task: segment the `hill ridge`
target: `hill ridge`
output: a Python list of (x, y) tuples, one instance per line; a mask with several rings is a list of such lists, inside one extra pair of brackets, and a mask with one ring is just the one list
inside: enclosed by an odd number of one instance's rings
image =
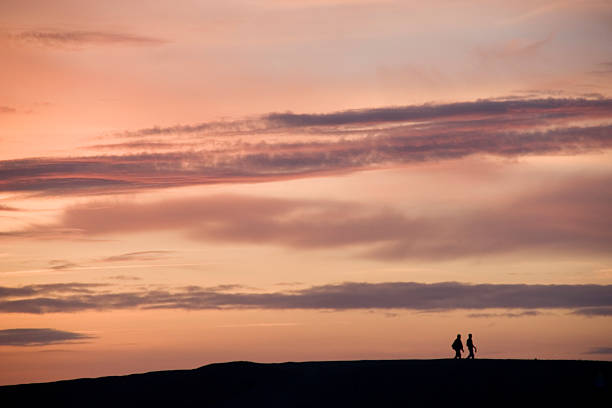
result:
[(157, 371), (119, 376), (65, 380), (55, 382), (0, 386), (0, 401), (28, 406), (38, 404), (69, 407), (84, 406), (100, 407), (113, 406), (180, 407), (189, 406), (224, 407), (282, 407), (393, 406), (419, 404), (452, 404), (456, 406), (512, 405), (528, 398), (532, 402), (567, 404), (572, 401), (583, 406), (612, 400), (612, 362), (584, 360), (498, 360), (492, 359), (466, 360), (437, 359), (433, 360), (375, 360), (262, 363), (243, 361), (210, 364), (189, 370)]

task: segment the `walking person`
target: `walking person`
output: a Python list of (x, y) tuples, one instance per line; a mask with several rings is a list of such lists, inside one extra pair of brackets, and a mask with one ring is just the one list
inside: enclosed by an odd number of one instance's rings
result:
[(463, 344), (461, 340), (461, 335), (457, 333), (457, 337), (454, 341), (451, 346), (454, 351), (455, 349), (455, 355), (454, 359), (462, 359), (461, 354), (464, 350), (463, 348)]
[(471, 332), (469, 335), (468, 333), (468, 338), (466, 342), (467, 347), (469, 351), (469, 355), (465, 358), (470, 359), (474, 359), (475, 357), (474, 352), (477, 352), (477, 349), (473, 342), (472, 336)]

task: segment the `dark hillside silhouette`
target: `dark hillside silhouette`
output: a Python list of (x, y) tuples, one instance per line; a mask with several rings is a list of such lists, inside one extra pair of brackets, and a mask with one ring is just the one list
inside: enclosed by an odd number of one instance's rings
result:
[(1, 406), (86, 407), (339, 407), (366, 406), (370, 407), (453, 406), (553, 406), (609, 406), (612, 394), (612, 362), (524, 360), (493, 360), (457, 361), (449, 360), (342, 361), (269, 364), (238, 362), (209, 365), (193, 370), (151, 372), (144, 374), (0, 387)]

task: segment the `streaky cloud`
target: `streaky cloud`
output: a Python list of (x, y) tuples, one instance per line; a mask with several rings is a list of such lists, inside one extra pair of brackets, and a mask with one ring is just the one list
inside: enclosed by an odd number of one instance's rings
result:
[(125, 275), (115, 275), (113, 276), (109, 276), (105, 279), (113, 280), (126, 281), (138, 281), (143, 279), (141, 277)]
[(244, 120), (146, 128), (120, 135), (139, 138), (128, 142), (100, 144), (88, 148), (131, 151), (135, 153), (53, 157), (27, 158), (0, 161), (0, 192), (25, 192), (42, 195), (87, 194), (111, 194), (185, 186), (227, 183), (256, 183), (337, 174), (424, 162), (461, 159), (476, 155), (489, 155), (510, 158), (538, 155), (576, 155), (612, 148), (612, 99), (600, 98), (562, 98), (491, 100), (362, 109), (317, 114), (271, 113)]
[(583, 353), (586, 354), (598, 354), (611, 355), (612, 353), (612, 347), (594, 347), (589, 350)]
[(63, 30), (31, 30), (18, 33), (13, 35), (14, 38), (22, 42), (35, 44), (48, 47), (78, 47), (96, 45), (119, 45), (142, 46), (150, 46), (161, 45), (168, 41), (159, 38), (118, 32), (108, 31), (76, 30), (69, 31)]
[(114, 150), (118, 149), (133, 150), (155, 150), (174, 149), (178, 147), (176, 143), (165, 142), (143, 141), (134, 141), (130, 142), (126, 142), (106, 144), (100, 144), (88, 146), (87, 145), (86, 149), (97, 150), (103, 149)]
[(574, 311), (573, 313), (579, 315), (590, 317), (608, 316), (612, 316), (612, 307), (593, 307), (591, 308), (582, 308)]
[(523, 115), (527, 113), (532, 114), (538, 114), (553, 113), (569, 115), (574, 115), (584, 110), (593, 113), (601, 110), (609, 114), (612, 107), (612, 99), (561, 98), (508, 100), (491, 100), (485, 99), (472, 102), (461, 102), (446, 104), (429, 104), (413, 106), (394, 107), (350, 110), (324, 114), (296, 114), (291, 112), (283, 113), (272, 113), (263, 117), (277, 126), (299, 127), (314, 126), (334, 126), (352, 124), (409, 121), (421, 121), (452, 117), (491, 116), (510, 114)]
[(513, 39), (503, 44), (496, 44), (495, 46), (486, 48), (481, 47), (477, 49), (477, 54), (484, 59), (500, 59), (532, 57), (538, 53), (547, 45), (551, 42), (553, 36), (549, 34), (546, 38), (528, 42), (520, 39)]
[(51, 260), (49, 263), (49, 268), (55, 270), (60, 270), (71, 269), (79, 266), (78, 264), (65, 260)]
[(0, 286), (0, 299), (45, 295), (52, 295), (60, 293), (93, 293), (94, 289), (106, 286), (108, 284), (92, 283), (85, 283), (74, 282), (70, 283), (38, 284), (29, 285), (18, 287), (6, 287)]
[(501, 317), (506, 318), (510, 318), (529, 317), (538, 316), (542, 314), (541, 312), (533, 310), (517, 312), (514, 313), (512, 312), (502, 313), (476, 313), (468, 314), (468, 317), (473, 318), (496, 318)]
[(503, 100), (491, 99), (443, 104), (431, 104), (355, 109), (326, 113), (309, 113), (279, 112), (269, 113), (256, 118), (242, 120), (205, 122), (191, 125), (177, 125), (165, 127), (155, 126), (134, 131), (122, 132), (123, 136), (136, 137), (175, 134), (196, 133), (200, 132), (213, 134), (246, 135), (256, 132), (277, 131), (283, 129), (336, 127), (348, 125), (381, 124), (403, 122), (433, 122), (450, 119), (459, 120), (467, 120), (476, 118), (492, 120), (497, 117), (511, 117), (536, 120), (542, 122), (553, 117), (599, 117), (612, 115), (612, 100), (598, 94), (591, 98), (551, 98), (521, 99), (517, 97)]
[(55, 344), (68, 343), (81, 340), (91, 339), (95, 337), (79, 333), (71, 332), (47, 328), (19, 328), (17, 329), (8, 329), (0, 330), (0, 346), (42, 346)]
[(508, 157), (518, 157), (532, 155), (577, 154), (612, 147), (612, 125), (551, 129), (542, 131), (504, 132), (497, 130), (438, 132), (427, 136), (391, 134), (352, 140), (342, 140), (330, 142), (286, 143), (280, 144), (242, 143), (240, 152), (230, 151), (226, 152), (194, 151), (58, 158), (21, 159), (0, 161), (0, 191), (36, 192), (55, 195), (81, 193), (113, 193), (194, 185), (275, 181), (377, 168), (392, 165), (463, 158), (480, 154)]
[(4, 114), (15, 113), (17, 112), (16, 109), (8, 106), (0, 106), (0, 114)]
[[(115, 293), (104, 292), (65, 294), (58, 293), (53, 296), (39, 297), (35, 295), (23, 295), (20, 299), (0, 300), (0, 313), (67, 313), (88, 310), (140, 309), (220, 310), (229, 309), (302, 309), (327, 310), (380, 309), (398, 309), (439, 311), (497, 309), (522, 309), (528, 313), (536, 309), (568, 309), (602, 307), (612, 308), (612, 285), (540, 285), (518, 284), (468, 284), (456, 282), (445, 282), (428, 284), (412, 282), (391, 282), (379, 283), (346, 282), (338, 284), (320, 285), (298, 290), (262, 293), (238, 292), (241, 286), (224, 285), (207, 289), (197, 286), (160, 290), (141, 290)], [(2, 288), (17, 293), (21, 288)]]
[(148, 251), (141, 251), (121, 254), (108, 257), (101, 259), (102, 262), (112, 262), (135, 261), (133, 260), (142, 261), (164, 259), (168, 257), (168, 255), (173, 253), (176, 251), (162, 250), (152, 250)]

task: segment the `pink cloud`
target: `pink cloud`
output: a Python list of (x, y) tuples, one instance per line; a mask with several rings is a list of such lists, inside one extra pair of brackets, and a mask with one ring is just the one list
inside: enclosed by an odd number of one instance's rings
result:
[(67, 208), (58, 224), (36, 227), (25, 231), (5, 232), (5, 236), (92, 238), (109, 235), (161, 230), (175, 230), (192, 239), (215, 243), (238, 243), (275, 245), (303, 250), (354, 247), (363, 256), (381, 260), (414, 259), (445, 259), (522, 251), (608, 254), (612, 245), (612, 193), (608, 187), (612, 182), (609, 176), (596, 178), (571, 180), (548, 186), (545, 190), (529, 191), (500, 203), (466, 212), (448, 212), (435, 216), (414, 216), (390, 208), (372, 207), (345, 202), (318, 200), (294, 200), (234, 195), (222, 195), (141, 203), (96, 201)]
[[(282, 180), (342, 173), (421, 162), (463, 158), (475, 155), (493, 155), (505, 157), (518, 157), (532, 155), (580, 154), (612, 147), (612, 126), (604, 120), (612, 116), (612, 99), (538, 99), (532, 100), (479, 101), (439, 105), (426, 105), (368, 109), (315, 114), (273, 113), (245, 122), (213, 123), (165, 128), (150, 128), (134, 132), (140, 139), (129, 142), (111, 143), (97, 148), (142, 149), (141, 153), (90, 156), (34, 158), (0, 161), (0, 191), (19, 191), (56, 195), (66, 194), (113, 193), (203, 184), (259, 182)], [(190, 140), (177, 139), (147, 140), (149, 136), (161, 137), (168, 135), (187, 135)], [(295, 139), (294, 133), (304, 137)], [(277, 137), (269, 139), (270, 132)], [(238, 135), (242, 138), (227, 138)]]

